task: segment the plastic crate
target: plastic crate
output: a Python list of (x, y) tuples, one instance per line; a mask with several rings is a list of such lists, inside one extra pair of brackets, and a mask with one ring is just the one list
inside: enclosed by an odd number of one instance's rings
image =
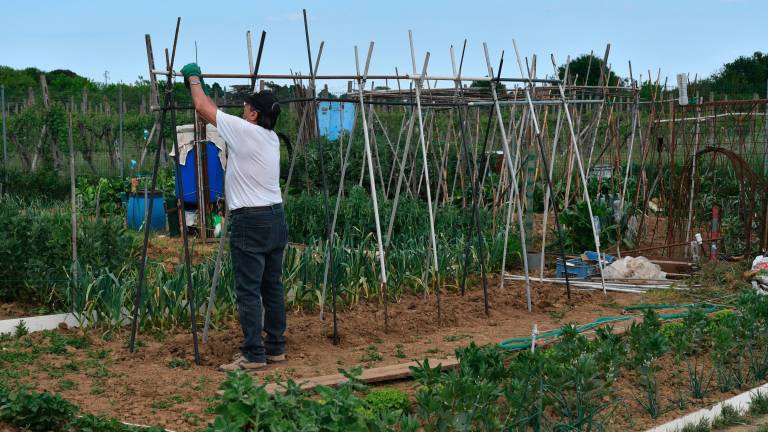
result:
[(556, 278), (564, 278), (566, 270), (567, 268), (568, 276), (570, 277), (582, 279), (599, 273), (599, 267), (597, 263), (586, 262), (580, 258), (576, 258), (567, 260), (567, 266), (563, 264), (562, 259), (558, 258), (556, 262)]

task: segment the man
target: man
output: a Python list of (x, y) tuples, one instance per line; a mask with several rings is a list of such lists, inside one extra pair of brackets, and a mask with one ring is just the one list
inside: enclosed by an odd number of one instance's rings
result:
[[(233, 361), (219, 367), (223, 371), (262, 369), (271, 363), (285, 360), (285, 344), (286, 312), (282, 279), (282, 263), (284, 249), (287, 243), (287, 227), (284, 216), (279, 180), (279, 139), (274, 130), (280, 111), (279, 103), (271, 92), (264, 91), (247, 96), (242, 119), (222, 112), (204, 92), (200, 68), (192, 62), (180, 70), (191, 93), (196, 112), (207, 122), (217, 127), (218, 132), (227, 143), (228, 157), (226, 173), (226, 200), (230, 213), (231, 235), (230, 244), (240, 322), (245, 339)], [(262, 303), (264, 316), (263, 326), (266, 336), (262, 342)]]

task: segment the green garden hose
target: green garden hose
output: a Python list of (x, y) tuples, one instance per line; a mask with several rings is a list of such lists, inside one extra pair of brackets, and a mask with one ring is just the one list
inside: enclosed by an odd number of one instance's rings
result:
[[(704, 308), (704, 313), (707, 314), (720, 310), (722, 307), (707, 303), (691, 303), (687, 304), (648, 304), (625, 307), (623, 312), (652, 309), (673, 309), (697, 307)], [(641, 315), (627, 315), (619, 317), (600, 317), (590, 323), (575, 326), (577, 333), (581, 333), (612, 322), (620, 322), (632, 320), (641, 317)], [(503, 349), (512, 351), (530, 348), (532, 340), (531, 336), (523, 338), (514, 338), (501, 341), (498, 345)], [(562, 336), (562, 330), (558, 329), (542, 333), (537, 336), (537, 341), (545, 341)], [(683, 318), (688, 315), (688, 311), (668, 314), (660, 314), (658, 319), (665, 320), (670, 320)]]

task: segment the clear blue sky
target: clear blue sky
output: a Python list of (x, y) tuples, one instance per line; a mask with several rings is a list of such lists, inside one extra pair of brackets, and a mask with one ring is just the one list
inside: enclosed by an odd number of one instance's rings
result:
[(383, 2), (345, 0), (341, 1), (156, 1), (1, 0), (0, 64), (19, 68), (32, 66), (47, 70), (64, 68), (103, 82), (105, 69), (113, 81), (133, 82), (138, 76), (147, 76), (144, 34), (151, 34), (157, 63), (163, 66), (162, 49), (171, 45), (176, 16), (181, 16), (182, 22), (177, 58), (178, 67), (194, 59), (194, 40), (198, 42), (199, 62), (205, 72), (246, 72), (245, 30), (252, 30), (256, 46), (261, 29), (267, 31), (262, 70), (266, 74), (308, 70), (301, 11), (305, 7), (310, 15), (310, 34), (315, 54), (321, 40), (326, 42), (319, 73), (352, 73), (354, 69), (353, 47), (357, 44), (363, 53), (372, 39), (376, 44), (372, 60), (372, 73), (391, 73), (396, 65), (402, 71), (412, 70), (406, 31), (413, 29), (419, 66), (427, 49), (431, 52), (430, 73), (450, 74), (449, 45), (460, 46), (464, 38), (469, 39), (465, 74), (485, 74), (482, 42), (488, 42), (494, 64), (503, 48), (507, 51), (506, 73), (518, 72), (513, 59), (512, 38), (516, 38), (523, 55), (539, 54), (539, 74), (551, 73), (550, 52), (562, 63), (568, 54), (574, 56), (593, 50), (601, 56), (607, 42), (612, 44), (610, 62), (618, 73), (627, 76), (627, 61), (631, 59), (635, 75), (659, 68), (671, 78), (680, 71), (707, 76), (728, 60), (760, 50), (768, 52), (768, 33), (765, 24), (768, 14), (768, 3), (764, 0), (626, 0), (452, 1), (391, 0)]

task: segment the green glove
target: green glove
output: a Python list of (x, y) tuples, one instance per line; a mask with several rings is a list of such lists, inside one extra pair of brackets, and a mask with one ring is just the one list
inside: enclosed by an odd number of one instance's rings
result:
[(189, 63), (180, 70), (184, 77), (184, 82), (185, 86), (189, 89), (189, 79), (191, 76), (195, 76), (199, 77), (201, 85), (203, 85), (202, 73), (200, 67), (195, 63)]

